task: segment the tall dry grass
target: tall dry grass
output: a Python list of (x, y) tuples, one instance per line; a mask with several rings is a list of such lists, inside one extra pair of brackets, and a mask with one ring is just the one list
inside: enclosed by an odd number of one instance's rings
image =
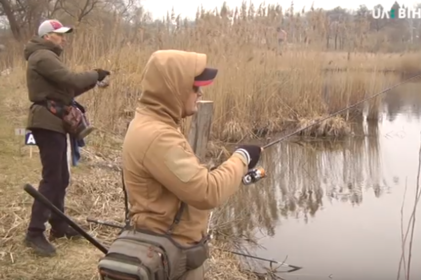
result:
[[(415, 63), (421, 55), (416, 53), (398, 55), (357, 53), (334, 53), (324, 52), (321, 47), (325, 39), (318, 32), (324, 28), (323, 19), (319, 16), (310, 17), (312, 24), (320, 24), (316, 31), (307, 30), (307, 36), (312, 38), (312, 45), (298, 43), (278, 45), (275, 28), (266, 28), (281, 19), (282, 14), (272, 9), (259, 9), (253, 15), (242, 7), (235, 13), (222, 9), (218, 14), (200, 11), (193, 26), (178, 18), (172, 21), (176, 24), (170, 26), (169, 21), (159, 25), (150, 25), (127, 32), (127, 25), (117, 17), (109, 19), (113, 24), (104, 24), (100, 21), (91, 20), (88, 25), (80, 25), (70, 37), (71, 44), (67, 47), (64, 56), (66, 62), (73, 70), (84, 70), (101, 67), (112, 71), (111, 87), (104, 90), (95, 90), (79, 98), (87, 108), (89, 116), (95, 126), (107, 133), (121, 134), (125, 129), (141, 92), (140, 85), (140, 74), (150, 54), (158, 49), (180, 49), (207, 53), (210, 65), (220, 69), (215, 84), (205, 89), (204, 98), (215, 101), (214, 122), (212, 128), (212, 138), (224, 141), (238, 141), (247, 137), (276, 132), (301, 124), (305, 121), (329, 114), (361, 100), (397, 82), (401, 77), (392, 71), (415, 73), (421, 68)], [(9, 51), (6, 59), (13, 68), (14, 81), (21, 86), (25, 83), (22, 46), (16, 46), (16, 52)], [(369, 118), (376, 119), (380, 97), (367, 103), (365, 110)], [(362, 105), (341, 116), (348, 121), (360, 119), (364, 111)], [(348, 131), (341, 126), (323, 130), (319, 134), (342, 134)], [(26, 100), (26, 93), (22, 87), (19, 97)]]
[(421, 171), (421, 147), (420, 145), (419, 154), (419, 160), (417, 174), (416, 184), (414, 198), (414, 203), (411, 209), (412, 210), (406, 226), (406, 231), (404, 231), (404, 210), (406, 202), (407, 188), (407, 177), (405, 184), (405, 189), (401, 209), (401, 240), (402, 252), (399, 263), (397, 276), (397, 280), (401, 279), (401, 270), (403, 270), (403, 277), (407, 280), (411, 279), (411, 263), (413, 255), (414, 234), (416, 226), (416, 215), (418, 208), (418, 204), (421, 198), (421, 189), (420, 185)]

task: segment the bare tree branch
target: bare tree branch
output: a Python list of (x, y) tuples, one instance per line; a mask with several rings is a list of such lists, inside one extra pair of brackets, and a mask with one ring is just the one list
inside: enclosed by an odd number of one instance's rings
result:
[(79, 1), (73, 1), (57, 0), (60, 2), (60, 6), (63, 11), (76, 20), (76, 22), (80, 23), (87, 15), (91, 13), (100, 2), (100, 0), (85, 0), (85, 1), (81, 8), (79, 7), (78, 2)]
[(14, 15), (14, 11), (11, 4), (11, 1), (5, 0), (0, 0), (0, 3), (7, 18), (8, 19), (11, 30), (15, 38), (15, 39), (20, 40), (22, 39), (22, 36), (20, 28), (15, 16)]

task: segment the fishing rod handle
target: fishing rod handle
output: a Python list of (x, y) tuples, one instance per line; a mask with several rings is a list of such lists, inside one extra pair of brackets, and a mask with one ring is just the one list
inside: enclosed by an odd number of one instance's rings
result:
[(80, 234), (99, 250), (106, 254), (108, 250), (100, 243), (96, 239), (90, 235), (73, 221), (68, 217), (60, 210), (55, 206), (42, 194), (38, 191), (30, 184), (24, 184), (24, 191), (30, 195), (36, 200), (42, 203), (46, 207), (63, 220), (76, 231)]

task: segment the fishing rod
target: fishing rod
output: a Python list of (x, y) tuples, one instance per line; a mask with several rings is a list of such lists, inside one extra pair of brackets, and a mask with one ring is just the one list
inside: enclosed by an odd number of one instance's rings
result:
[(105, 254), (108, 252), (108, 249), (93, 237), (90, 235), (78, 225), (73, 221), (59, 209), (55, 206), (42, 194), (38, 191), (30, 184), (24, 184), (24, 191), (30, 195), (36, 200), (42, 203), (46, 207), (63, 220), (76, 231), (80, 234), (93, 245), (98, 249)]
[[(339, 110), (323, 118), (295, 131), (277, 139), (261, 147), (262, 152), (270, 147), (283, 141), (288, 138), (316, 125), (320, 124), (328, 119), (329, 119), (344, 112), (372, 99), (380, 95), (388, 92), (395, 88), (404, 84), (416, 78), (421, 76), (421, 73), (415, 75), (381, 91), (375, 94), (353, 104), (349, 106)], [(244, 185), (248, 185), (253, 184), (266, 177), (266, 172), (262, 167), (258, 167), (250, 170), (248, 172), (243, 178), (242, 181)], [(279, 262), (269, 260), (240, 253), (235, 252), (231, 252), (231, 253), (251, 258), (253, 258), (270, 262), (270, 264)], [(294, 269), (287, 271), (290, 272), (295, 271), (302, 268), (297, 266), (287, 265)]]
[(272, 266), (272, 264), (278, 264), (281, 266), (286, 266), (292, 268), (289, 270), (285, 271), (285, 273), (290, 273), (301, 269), (303, 268), (295, 265), (288, 264), (284, 262), (278, 261), (260, 257), (254, 256), (248, 254), (230, 251), (229, 250), (217, 248), (219, 250), (223, 251), (237, 255), (258, 260), (265, 261), (270, 263), (270, 268), (273, 269)]
[[(317, 121), (315, 121), (308, 125), (293, 132), (288, 134), (261, 147), (262, 152), (272, 146), (283, 141), (288, 138), (316, 125), (320, 124), (325, 121), (348, 110), (357, 106), (391, 90), (408, 82), (416, 78), (421, 76), (421, 73), (419, 73), (394, 85), (383, 90), (375, 94), (353, 104), (349, 106), (339, 110)], [(243, 177), (242, 181), (244, 185), (249, 185), (255, 183), (266, 176), (266, 171), (261, 167), (260, 167), (249, 170), (248, 173)]]

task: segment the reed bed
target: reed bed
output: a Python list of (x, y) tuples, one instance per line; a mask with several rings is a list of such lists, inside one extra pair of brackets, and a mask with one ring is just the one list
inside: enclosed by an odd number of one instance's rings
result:
[[(247, 137), (258, 137), (296, 127), (308, 120), (320, 118), (361, 100), (397, 82), (404, 76), (412, 75), (421, 69), (417, 63), (421, 55), (417, 53), (389, 54), (347, 51), (329, 52), (322, 48), (326, 31), (323, 14), (319, 11), (310, 11), (307, 20), (316, 28), (311, 30), (303, 28), (304, 21), (302, 17), (294, 17), (294, 24), (300, 27), (291, 42), (278, 44), (274, 22), (279, 22), (285, 14), (277, 6), (253, 7), (247, 5), (236, 8), (223, 7), (217, 12), (200, 10), (194, 23), (177, 17), (169, 18), (160, 24), (144, 24), (137, 28), (130, 27), (117, 16), (110, 16), (105, 23), (102, 18), (91, 17), (88, 24), (81, 23), (70, 37), (70, 43), (64, 54), (65, 61), (73, 70), (84, 70), (101, 67), (112, 71), (111, 86), (107, 89), (97, 89), (80, 97), (80, 101), (87, 107), (89, 116), (96, 127), (108, 133), (122, 134), (137, 105), (137, 100), (140, 94), (140, 74), (150, 54), (158, 49), (180, 49), (207, 53), (209, 64), (220, 69), (214, 85), (205, 89), (204, 98), (215, 102), (214, 121), (212, 127), (212, 139), (223, 141), (238, 141)], [(348, 135), (350, 121), (358, 121), (365, 114), (371, 119), (377, 119), (381, 96), (362, 106), (358, 106), (339, 116), (347, 121), (322, 124), (326, 129), (315, 129), (324, 135), (327, 128), (332, 136)], [(12, 87), (21, 89), (13, 94), (22, 99), (27, 99), (24, 87), (24, 64), (21, 45), (15, 45), (1, 61), (12, 68), (11, 75), (15, 77)], [(311, 44), (303, 42), (300, 38), (305, 36), (312, 39)]]

